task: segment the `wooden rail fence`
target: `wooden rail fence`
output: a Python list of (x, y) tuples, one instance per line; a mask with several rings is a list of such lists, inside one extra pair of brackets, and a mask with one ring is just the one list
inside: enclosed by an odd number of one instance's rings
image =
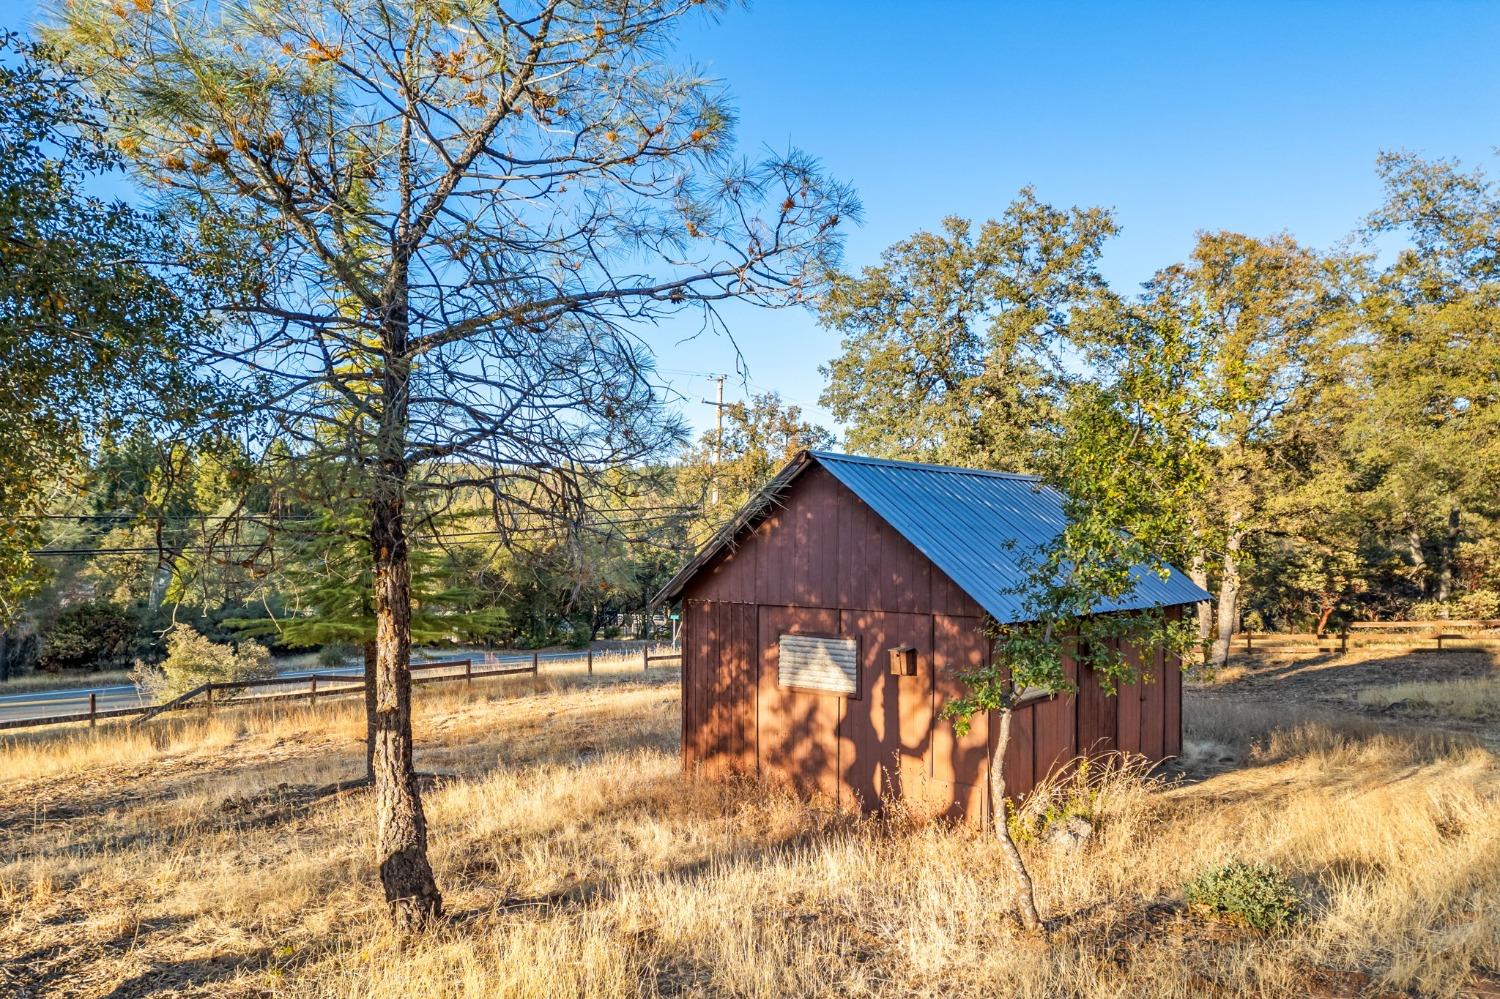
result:
[[(313, 673), (297, 677), (270, 677), (239, 681), (212, 682), (200, 685), (169, 701), (155, 705), (98, 709), (96, 692), (89, 693), (87, 712), (0, 721), (0, 730), (24, 728), (86, 721), (93, 728), (100, 719), (136, 716), (131, 726), (139, 725), (161, 714), (201, 706), (209, 711), (227, 704), (238, 706), (306, 698), (315, 707), (321, 698), (364, 692), (363, 675)], [(412, 684), (459, 681), (469, 684), (478, 679), (527, 674), (539, 677), (541, 665), (539, 653), (532, 651), (530, 665), (484, 668), (476, 669), (472, 658), (411, 663)], [(653, 654), (648, 646), (641, 649), (642, 670), (649, 670), (652, 663), (681, 659), (679, 653)], [(272, 686), (297, 688), (247, 696), (231, 696), (244, 691)], [(585, 655), (587, 675), (594, 675), (594, 651), (590, 648)], [(455, 671), (441, 674), (431, 672), (444, 669)]]
[(1500, 621), (1478, 620), (1457, 621), (1422, 621), (1354, 622), (1341, 631), (1321, 634), (1243, 631), (1236, 635), (1233, 646), (1249, 653), (1259, 649), (1267, 651), (1313, 651), (1345, 654), (1352, 648), (1372, 648), (1398, 650), (1410, 653), (1467, 650), (1500, 650)]

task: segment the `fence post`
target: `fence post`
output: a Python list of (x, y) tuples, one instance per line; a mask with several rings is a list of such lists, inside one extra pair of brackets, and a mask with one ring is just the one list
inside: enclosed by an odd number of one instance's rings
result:
[(642, 651), (642, 665), (643, 671), (649, 670), (649, 646), (643, 646)]
[(471, 658), (464, 661), (466, 685), (472, 685), (472, 660)]
[(1342, 655), (1347, 654), (1349, 632), (1346, 627), (1340, 634), (1340, 654)]
[(214, 700), (213, 695), (214, 691), (214, 687), (211, 682), (208, 686), (206, 693), (206, 709), (207, 713), (212, 714), (214, 706)]
[(587, 674), (592, 676), (594, 671), (594, 653), (591, 645), (587, 652)]
[(96, 724), (97, 708), (97, 695), (94, 691), (89, 694), (89, 724), (90, 728), (94, 728)]
[(1444, 636), (1441, 632), (1436, 635), (1437, 651), (1442, 651), (1442, 644)]
[(1252, 631), (1248, 629), (1245, 632), (1246, 652), (1252, 651)]
[(317, 676), (313, 675), (310, 679), (310, 686), (309, 701), (310, 705), (315, 706), (317, 694)]
[(532, 665), (531, 670), (534, 676), (539, 676), (539, 655), (537, 651), (533, 649), (532, 656)]

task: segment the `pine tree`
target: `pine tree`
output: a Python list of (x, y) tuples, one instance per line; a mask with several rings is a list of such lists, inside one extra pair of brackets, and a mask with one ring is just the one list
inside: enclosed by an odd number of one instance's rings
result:
[[(48, 40), (122, 111), (111, 123), (115, 144), (246, 271), (245, 294), (225, 305), (244, 333), (217, 363), (236, 362), (266, 382), (257, 415), (320, 459), (334, 441), (346, 460), (365, 462), (360, 498), (368, 516), (376, 623), (376, 835), (381, 886), (398, 926), (413, 929), (441, 913), (441, 895), (426, 854), (426, 822), (413, 772), (409, 665), (412, 605), (410, 508), (428, 493), (483, 486), (497, 503), (544, 497), (535, 513), (575, 522), (602, 469), (657, 458), (681, 439), (680, 424), (664, 417), (637, 328), (691, 307), (713, 324), (716, 304), (733, 299), (775, 306), (804, 300), (838, 259), (841, 220), (858, 211), (857, 201), (799, 152), (752, 164), (731, 157), (733, 115), (713, 81), (663, 63), (681, 19), (705, 6), (689, 0), (606, 5), (550, 0), (477, 4), (284, 0), (226, 5), (204, 0), (131, 6), (104, 0), (76, 0), (60, 10)], [(331, 393), (361, 411), (357, 421), (327, 409)], [(310, 432), (320, 422), (341, 431), (326, 438)]]

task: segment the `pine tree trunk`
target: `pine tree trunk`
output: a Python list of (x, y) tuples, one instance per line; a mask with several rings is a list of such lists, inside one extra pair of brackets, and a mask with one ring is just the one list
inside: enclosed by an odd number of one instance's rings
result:
[(1028, 930), (1034, 930), (1042, 926), (1036, 904), (1034, 885), (1019, 850), (1010, 834), (1006, 805), (1004, 761), (1010, 738), (1013, 711), (1008, 705), (999, 711), (999, 731), (989, 767), (989, 788), (992, 811), (991, 819), (994, 833), (1011, 868), (1016, 881), (1016, 900), (1022, 926)]
[(365, 753), (366, 761), (365, 779), (373, 784), (374, 778), (374, 762), (376, 723), (376, 687), (377, 683), (376, 674), (377, 655), (375, 641), (363, 642), (364, 698), (366, 721)]
[(410, 933), (442, 915), (442, 901), (427, 855), (427, 828), (414, 769), (411, 712), (411, 570), (404, 518), (408, 481), (407, 444), (411, 365), (404, 260), (398, 260), (387, 290), (388, 311), (382, 327), (381, 412), (375, 447), (376, 475), (371, 498), (371, 538), (374, 561), (375, 675), (374, 735), (372, 761), (377, 815), (377, 858), (383, 891), (398, 931)]
[(1240, 589), (1239, 554), (1243, 533), (1233, 531), (1226, 540), (1217, 610), (1217, 635), (1214, 643), (1212, 659), (1214, 665), (1222, 667), (1227, 664), (1230, 645), (1238, 623), (1238, 600)]
[(372, 502), (372, 540), (375, 551), (376, 682), (375, 731), (372, 759), (377, 815), (377, 859), (385, 897), (399, 930), (412, 931), (441, 915), (442, 903), (427, 856), (427, 829), (414, 771), (411, 717), (410, 638), (410, 570), (401, 499), (387, 489)]
[(1438, 579), (1437, 600), (1444, 603), (1451, 599), (1454, 590), (1456, 551), (1460, 534), (1460, 506), (1455, 501), (1450, 507), (1448, 516), (1447, 529), (1442, 546), (1442, 559)]

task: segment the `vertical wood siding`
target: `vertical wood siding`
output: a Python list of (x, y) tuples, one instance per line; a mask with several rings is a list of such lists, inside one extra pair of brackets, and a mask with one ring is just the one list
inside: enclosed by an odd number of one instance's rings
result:
[[(1030, 706), (1033, 727), (1033, 784), (1052, 771), (1064, 767), (1079, 754), (1076, 707), (1077, 695), (1066, 694)], [(1078, 666), (1071, 658), (1065, 656), (1063, 665), (1068, 681), (1078, 684)]]
[(798, 477), (783, 504), (733, 546), (708, 563), (684, 589), (684, 598), (775, 606), (816, 607), (928, 614), (935, 612), (978, 616), (981, 609), (907, 541), (825, 470), (813, 467)]
[(756, 769), (758, 656), (755, 633), (756, 609), (753, 605), (697, 602), (685, 607), (683, 633), (683, 753), (685, 765), (703, 767), (707, 772), (742, 771), (752, 772)]
[(1078, 753), (1099, 755), (1119, 750), (1118, 726), (1121, 705), (1118, 699), (1119, 691), (1113, 696), (1105, 692), (1104, 686), (1094, 669), (1084, 667), (1079, 678), (1077, 736)]
[(931, 744), (933, 795), (941, 800), (946, 798), (947, 811), (954, 816), (985, 814), (987, 798), (989, 718), (982, 715), (974, 718), (969, 732), (960, 737), (951, 722), (941, 717), (942, 708), (948, 700), (963, 696), (965, 688), (958, 675), (983, 664), (989, 654), (989, 641), (982, 631), (983, 617), (976, 613), (966, 616), (939, 613), (933, 616), (935, 672), (932, 736)]
[[(917, 785), (926, 777), (932, 725), (932, 621), (930, 615), (843, 610), (840, 615), (840, 636), (858, 640), (862, 681), (859, 697), (842, 699), (839, 727), (840, 799), (849, 798), (848, 804), (870, 809), (887, 796), (900, 796), (907, 779)], [(917, 648), (917, 676), (892, 676), (889, 671), (887, 650), (902, 643)]]

